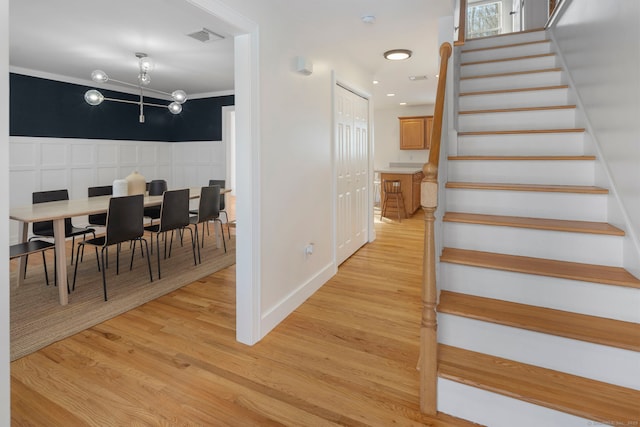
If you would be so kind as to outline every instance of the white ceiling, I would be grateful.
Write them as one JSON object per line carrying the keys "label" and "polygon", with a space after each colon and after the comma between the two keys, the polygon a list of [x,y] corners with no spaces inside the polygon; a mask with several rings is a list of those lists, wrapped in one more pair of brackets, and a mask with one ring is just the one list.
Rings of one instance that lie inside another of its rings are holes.
{"label": "white ceiling", "polygon": [[[144,52],[154,59],[156,66],[150,87],[168,92],[180,88],[193,96],[233,90],[233,39],[229,26],[183,0],[58,0],[10,0],[10,63],[12,71],[32,70],[30,74],[64,76],[70,81],[94,85],[89,78],[92,70],[101,69],[114,79],[135,83],[138,68],[134,52]],[[294,28],[300,45],[313,54],[311,60],[315,62],[324,58],[356,62],[380,82],[373,90],[374,105],[378,108],[406,102],[410,105],[434,103],[438,61],[437,26],[439,17],[451,14],[453,0],[245,0],[264,7],[266,1],[276,10],[283,24]],[[185,36],[204,27],[226,36],[223,40],[203,43]],[[395,48],[407,48],[414,52],[412,59],[398,62],[387,61],[382,56],[383,51]],[[365,24],[360,18],[366,15],[375,15],[375,24]],[[409,81],[409,75],[428,75],[427,81]],[[386,93],[396,93],[395,97],[387,97]],[[228,4],[233,8],[233,0],[227,0]]]}

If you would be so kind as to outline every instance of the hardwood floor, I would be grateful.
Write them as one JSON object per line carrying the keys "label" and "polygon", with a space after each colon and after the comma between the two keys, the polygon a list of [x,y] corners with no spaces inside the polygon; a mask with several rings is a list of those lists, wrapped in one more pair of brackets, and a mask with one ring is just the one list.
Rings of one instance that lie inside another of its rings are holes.
{"label": "hardwood floor", "polygon": [[337,275],[260,342],[251,347],[235,342],[235,267],[228,268],[124,314],[13,362],[11,366],[12,426],[127,426],[131,425],[210,426],[229,425],[233,426],[268,425],[314,426],[342,425],[357,426],[456,426],[469,424],[442,414],[436,420],[420,413],[418,371],[421,259],[423,228],[422,213],[398,223],[388,220],[376,223],[377,241],[367,245],[343,264]]}

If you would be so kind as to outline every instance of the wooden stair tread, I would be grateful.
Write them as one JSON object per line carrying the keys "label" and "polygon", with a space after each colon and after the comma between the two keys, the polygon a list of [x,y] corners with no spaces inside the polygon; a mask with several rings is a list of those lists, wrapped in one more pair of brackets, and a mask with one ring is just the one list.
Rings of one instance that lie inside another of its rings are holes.
{"label": "wooden stair tread", "polygon": [[505,58],[477,61],[462,63],[459,65],[464,66],[491,63],[511,61],[539,58],[554,56],[557,54],[553,53],[545,53],[543,54],[530,55],[515,57]]}
{"label": "wooden stair tread", "polygon": [[558,231],[597,234],[619,236],[625,236],[624,231],[610,224],[601,222],[577,221],[539,218],[493,215],[453,212],[446,212],[443,218],[444,222],[452,222],[514,227]]}
{"label": "wooden stair tread", "polygon": [[501,156],[484,155],[480,156],[449,156],[447,160],[458,160],[456,161],[467,160],[471,161],[478,160],[480,161],[485,160],[490,160],[521,161],[533,160],[540,161],[558,161],[562,160],[591,161],[596,159],[596,157],[592,155],[570,156]]}
{"label": "wooden stair tread", "polygon": [[550,72],[561,72],[563,68],[555,67],[554,68],[538,69],[533,70],[517,71],[510,72],[496,73],[481,75],[472,76],[460,77],[460,80],[468,80],[486,78],[503,77],[532,74]]}
{"label": "wooden stair tread", "polygon": [[472,96],[476,95],[497,94],[512,93],[532,91],[555,90],[568,89],[568,85],[555,85],[551,86],[545,86],[533,87],[521,88],[503,89],[482,91],[470,92],[464,92],[459,94],[459,96]]}
{"label": "wooden stair tread", "polygon": [[576,109],[576,105],[560,105],[558,106],[551,106],[529,107],[509,108],[493,109],[473,110],[459,111],[458,114],[462,115],[477,114],[494,113],[517,112],[543,111],[556,110],[565,110]]}
{"label": "wooden stair tread", "polygon": [[504,33],[486,36],[480,37],[474,37],[476,38],[465,40],[469,43],[478,40],[497,39],[505,37],[509,37],[515,35],[529,33],[540,32],[544,32],[546,28],[540,27],[542,28],[535,28],[507,33]]}
{"label": "wooden stair tread", "polygon": [[594,186],[551,185],[526,184],[492,183],[460,182],[454,182],[448,181],[445,186],[446,188],[465,189],[494,190],[519,191],[546,192],[576,193],[583,194],[608,194],[608,189]]}
{"label": "wooden stair tread", "polygon": [[442,290],[440,296],[437,311],[440,312],[527,330],[609,346],[635,351],[640,351],[640,324],[564,311],[495,299],[452,292]]}
{"label": "wooden stair tread", "polygon": [[450,346],[438,344],[438,372],[440,377],[493,392],[603,423],[607,425],[633,425],[640,417],[640,392],[636,390],[609,384],[569,374]]}
{"label": "wooden stair tread", "polygon": [[530,134],[539,134],[562,133],[581,133],[586,130],[582,128],[566,128],[564,129],[529,129],[507,130],[498,130],[476,131],[467,131],[458,133],[459,136],[468,136],[491,135]]}
{"label": "wooden stair tread", "polygon": [[552,40],[546,39],[544,40],[540,40],[524,42],[509,44],[495,46],[491,46],[487,47],[462,50],[461,53],[466,53],[492,50],[506,48],[519,47],[529,45],[545,43],[550,43]]}
{"label": "wooden stair tread", "polygon": [[444,248],[440,257],[440,261],[456,264],[514,272],[595,283],[627,287],[640,289],[640,280],[623,268],[610,266],[579,263],[496,253],[453,248]]}

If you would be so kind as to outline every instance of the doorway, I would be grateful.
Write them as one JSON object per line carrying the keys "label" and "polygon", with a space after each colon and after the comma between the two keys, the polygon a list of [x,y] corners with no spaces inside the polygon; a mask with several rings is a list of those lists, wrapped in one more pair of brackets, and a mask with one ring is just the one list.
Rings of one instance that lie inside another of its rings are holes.
{"label": "doorway", "polygon": [[334,90],[335,98],[335,156],[337,192],[336,199],[336,263],[338,266],[368,241],[369,207],[369,103],[367,99],[336,83]]}

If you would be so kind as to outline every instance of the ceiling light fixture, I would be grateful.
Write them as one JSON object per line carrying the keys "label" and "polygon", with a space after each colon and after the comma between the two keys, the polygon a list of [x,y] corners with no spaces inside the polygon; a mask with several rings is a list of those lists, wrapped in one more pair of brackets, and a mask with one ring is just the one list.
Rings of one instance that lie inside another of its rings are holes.
{"label": "ceiling light fixture", "polygon": [[[139,122],[143,124],[145,120],[144,113],[144,106],[150,106],[166,108],[174,115],[182,112],[182,105],[187,99],[187,94],[181,90],[176,90],[170,93],[146,87],[151,83],[150,73],[154,68],[154,62],[144,53],[138,52],[134,54],[138,58],[139,72],[137,79],[138,83],[134,84],[109,78],[105,72],[101,70],[94,70],[91,75],[92,80],[97,83],[105,83],[109,81],[123,85],[138,88],[140,92],[140,96],[139,101],[133,101],[129,100],[104,97],[101,92],[95,89],[88,90],[84,96],[86,102],[93,106],[99,105],[104,101],[112,101],[139,105]],[[155,92],[171,97],[174,101],[167,105],[144,102],[144,90]]]}
{"label": "ceiling light fixture", "polygon": [[412,51],[407,49],[395,49],[387,51],[382,55],[387,59],[390,60],[404,60],[410,58],[412,55]]}

